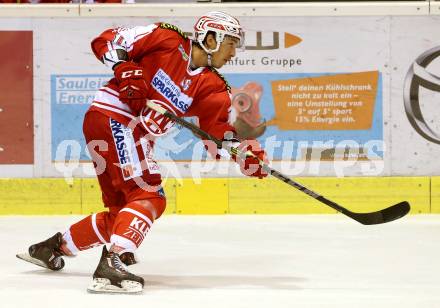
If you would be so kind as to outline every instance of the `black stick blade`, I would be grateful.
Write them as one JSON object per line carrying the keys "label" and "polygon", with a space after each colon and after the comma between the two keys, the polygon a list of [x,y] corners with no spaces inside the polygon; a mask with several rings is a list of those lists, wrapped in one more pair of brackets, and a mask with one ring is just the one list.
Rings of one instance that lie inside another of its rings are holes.
{"label": "black stick blade", "polygon": [[400,218],[406,215],[410,210],[410,204],[406,201],[404,201],[384,209],[376,212],[366,213],[355,213],[351,212],[347,215],[362,224],[367,225],[381,224],[390,222]]}

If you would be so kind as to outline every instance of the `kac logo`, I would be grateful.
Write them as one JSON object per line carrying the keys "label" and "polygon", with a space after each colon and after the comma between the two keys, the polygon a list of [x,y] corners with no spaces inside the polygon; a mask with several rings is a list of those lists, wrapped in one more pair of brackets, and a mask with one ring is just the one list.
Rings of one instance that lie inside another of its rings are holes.
{"label": "kac logo", "polygon": [[[145,129],[152,135],[158,137],[163,135],[167,133],[170,128],[174,125],[174,121],[160,113],[152,109],[145,107],[141,112],[141,117],[142,121],[141,122]],[[167,105],[163,102],[156,100],[152,100],[157,104],[165,108],[169,111],[175,114],[174,110]]]}
{"label": "kac logo", "polygon": [[435,143],[440,144],[440,135],[429,126],[422,113],[419,97],[419,93],[420,87],[434,91],[440,92],[440,77],[437,76],[431,73],[426,69],[430,63],[440,56],[440,45],[425,52],[418,57],[410,67],[405,79],[404,94],[404,103],[406,114],[411,124],[416,131],[418,133],[423,137],[428,140]]}

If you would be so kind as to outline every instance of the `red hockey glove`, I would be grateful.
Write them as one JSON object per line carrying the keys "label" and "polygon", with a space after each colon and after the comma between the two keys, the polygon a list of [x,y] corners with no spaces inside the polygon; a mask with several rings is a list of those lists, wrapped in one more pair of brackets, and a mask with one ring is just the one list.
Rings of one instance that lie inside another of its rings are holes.
{"label": "red hockey glove", "polygon": [[124,62],[116,66],[114,74],[119,84],[119,100],[124,103],[128,105],[134,112],[139,113],[141,109],[145,107],[147,95],[148,88],[143,75],[143,68],[131,62]]}
{"label": "red hockey glove", "polygon": [[248,154],[244,160],[240,157],[232,157],[238,164],[239,162],[241,172],[246,176],[250,176],[257,177],[261,179],[269,175],[262,168],[262,167],[259,163],[260,160],[267,164],[266,153],[261,148],[259,144],[256,140],[244,140],[238,147],[238,149],[243,152],[251,151],[254,156],[249,155]]}

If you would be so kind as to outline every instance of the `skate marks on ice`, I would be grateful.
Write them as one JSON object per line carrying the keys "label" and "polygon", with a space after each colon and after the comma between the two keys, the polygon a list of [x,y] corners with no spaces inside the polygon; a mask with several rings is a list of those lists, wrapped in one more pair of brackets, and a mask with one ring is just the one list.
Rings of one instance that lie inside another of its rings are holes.
{"label": "skate marks on ice", "polygon": [[79,278],[83,277],[86,278],[90,278],[90,282],[92,280],[92,276],[93,272],[84,272],[70,271],[69,269],[65,269],[58,271],[54,271],[47,269],[42,269],[39,267],[33,270],[23,271],[19,273],[23,275],[36,276],[40,276],[46,278],[54,277],[53,278],[55,282],[57,279],[70,278],[75,278],[75,277]]}
{"label": "skate marks on ice", "polygon": [[[128,267],[135,272],[145,280],[145,285],[144,290],[163,290],[172,289],[176,290],[195,289],[262,289],[285,290],[300,290],[305,288],[301,285],[305,283],[308,279],[301,277],[285,275],[275,275],[229,274],[182,274],[178,275],[160,274],[156,270],[154,274],[149,274],[148,269],[142,268],[146,266],[155,268],[154,263],[145,262]],[[45,279],[53,279],[54,284],[59,279],[74,278],[89,279],[88,284],[92,283],[92,270],[89,272],[85,272],[76,271],[77,267],[69,269],[69,262],[66,267],[60,271],[53,271],[40,264],[33,270],[21,271],[22,276],[39,276]],[[231,270],[239,270],[232,265],[235,264],[241,264],[245,262],[239,258],[235,258],[231,256],[228,260],[223,259],[223,265],[216,264],[217,271],[224,267],[224,272],[231,272]],[[23,259],[28,262],[29,267],[33,267],[34,262]],[[259,258],[254,256],[253,261]],[[82,263],[87,260],[81,260]],[[69,259],[66,261],[74,261]],[[138,291],[133,293],[139,293]]]}
{"label": "skate marks on ice", "polygon": [[[231,288],[238,289],[252,289],[259,288],[279,290],[298,290],[305,289],[300,285],[308,280],[304,278],[287,276],[267,276],[245,275],[162,275],[156,274],[152,275],[138,272],[139,276],[143,277],[145,281],[145,285],[144,290],[158,290],[173,289],[177,290],[192,289],[227,289]],[[47,279],[53,278],[54,283],[59,279],[79,277],[86,278],[90,278],[90,283],[92,280],[92,273],[82,272],[75,272],[71,271],[67,268],[57,272],[37,268],[39,269],[20,272],[24,276],[41,276]]]}
{"label": "skate marks on ice", "polygon": [[[169,289],[179,290],[200,289],[256,289],[287,290],[297,290],[301,289],[296,283],[302,279],[287,277],[229,276],[225,275],[221,276],[208,275],[198,276],[149,275],[141,275],[145,280],[144,292]],[[114,286],[110,285],[110,281],[102,281],[96,278],[91,285],[86,289],[90,293],[141,294],[143,290],[139,285],[129,285],[131,281],[123,281],[121,284],[122,288],[118,288]]]}

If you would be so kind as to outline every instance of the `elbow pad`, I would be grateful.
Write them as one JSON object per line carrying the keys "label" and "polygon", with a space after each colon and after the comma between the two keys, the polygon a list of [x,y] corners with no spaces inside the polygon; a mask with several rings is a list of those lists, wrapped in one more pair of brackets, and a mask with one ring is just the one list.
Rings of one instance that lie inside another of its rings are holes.
{"label": "elbow pad", "polygon": [[121,47],[117,47],[114,49],[112,49],[108,51],[104,54],[102,58],[102,62],[107,66],[113,69],[115,65],[121,62],[125,62],[128,61],[128,55],[126,51]]}

